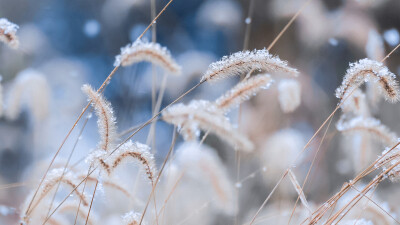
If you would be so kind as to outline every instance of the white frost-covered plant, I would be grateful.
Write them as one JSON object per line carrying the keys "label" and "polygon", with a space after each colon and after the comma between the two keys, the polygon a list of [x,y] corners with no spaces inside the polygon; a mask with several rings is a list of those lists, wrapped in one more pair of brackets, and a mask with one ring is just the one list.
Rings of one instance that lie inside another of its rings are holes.
{"label": "white frost-covered plant", "polygon": [[114,152],[110,156],[107,152],[97,150],[89,154],[86,160],[89,163],[97,163],[110,175],[114,170],[116,168],[121,165],[124,161],[131,160],[138,162],[139,166],[143,167],[147,177],[153,185],[157,175],[157,171],[153,155],[150,151],[150,149],[147,145],[136,142],[128,141],[122,145]]}
{"label": "white frost-covered plant", "polygon": [[93,107],[94,107],[96,115],[98,118],[97,123],[99,132],[101,139],[98,145],[98,149],[102,150],[106,152],[113,148],[115,144],[116,136],[117,136],[116,131],[116,120],[113,114],[113,110],[111,104],[107,101],[105,99],[101,94],[96,92],[90,85],[86,84],[82,86],[82,90],[88,97],[88,101],[91,101]]}
{"label": "white frost-covered plant", "polygon": [[206,101],[193,101],[187,105],[181,104],[177,104],[167,109],[162,115],[163,119],[167,122],[175,125],[181,128],[185,126],[189,123],[196,128],[216,134],[218,136],[234,147],[244,151],[252,151],[254,147],[252,143],[245,135],[240,133],[229,121],[223,114],[222,112],[210,103]]}
{"label": "white frost-covered plant", "polygon": [[16,33],[19,28],[19,26],[9,21],[5,18],[0,18],[0,41],[4,42],[5,43],[10,47],[14,49],[17,49],[19,45],[19,41],[17,36]]}
{"label": "white frost-covered plant", "polygon": [[361,132],[368,134],[372,138],[383,143],[387,147],[392,146],[397,143],[397,139],[398,137],[395,133],[391,132],[389,128],[384,125],[377,119],[370,117],[366,117],[361,116],[350,119],[349,121],[344,121],[342,118],[337,124],[337,130],[345,134],[349,134]]}
{"label": "white frost-covered plant", "polygon": [[385,96],[385,99],[393,103],[399,101],[399,95],[398,84],[395,79],[396,75],[389,71],[389,69],[381,63],[373,60],[367,59],[363,59],[355,63],[351,63],[350,67],[347,71],[342,83],[336,90],[336,97],[340,99],[340,103],[354,90],[360,86],[365,82],[370,82],[374,84],[378,89],[381,95]]}
{"label": "white frost-covered plant", "polygon": [[[190,221],[197,221],[201,220],[203,224],[208,224],[214,215],[221,213],[229,215],[234,215],[237,210],[236,206],[235,187],[228,174],[226,168],[215,150],[205,145],[200,145],[194,142],[185,142],[177,148],[175,157],[165,174],[163,179],[167,180],[166,195],[174,188],[174,198],[168,203],[170,206],[166,208],[165,216],[167,221],[166,224],[174,224],[178,223],[188,215],[192,213],[194,209],[205,206],[207,206],[190,218]],[[181,180],[178,186],[174,187],[178,179]]]}
{"label": "white frost-covered plant", "polygon": [[50,88],[48,83],[44,75],[38,71],[33,69],[26,69],[17,74],[14,82],[9,91],[7,100],[6,105],[5,114],[6,118],[12,120],[16,119],[19,115],[23,104],[27,106],[27,107],[32,113],[35,119],[41,120],[47,117],[51,93]]}
{"label": "white frost-covered plant", "polygon": [[[260,159],[263,166],[265,166],[268,172],[265,177],[269,181],[270,181],[281,175],[282,171],[284,171],[293,164],[296,158],[302,150],[303,146],[305,145],[305,141],[303,135],[298,131],[294,129],[283,129],[271,135],[262,146],[262,151]],[[303,158],[299,158],[300,160]]]}
{"label": "white frost-covered plant", "polygon": [[159,66],[170,73],[174,75],[180,75],[181,71],[181,67],[177,63],[172,57],[170,51],[166,47],[162,47],[160,44],[156,43],[139,40],[137,40],[131,44],[129,44],[121,49],[121,54],[116,56],[115,63],[114,61],[114,66],[129,66],[135,63],[143,61],[147,61]]}
{"label": "white frost-covered plant", "polygon": [[278,87],[278,93],[279,93],[278,97],[280,105],[281,108],[283,112],[288,113],[292,112],[300,105],[301,101],[301,86],[299,82],[297,80],[293,79],[284,79],[279,82]]}
{"label": "white frost-covered plant", "polygon": [[[30,207],[30,211],[27,212],[27,214],[21,214],[20,217],[21,221],[24,221],[27,225],[36,212],[40,214],[42,210],[41,206],[46,205],[50,205],[44,200],[59,182],[66,186],[69,186],[80,200],[84,206],[88,206],[88,200],[86,196],[77,189],[80,180],[78,180],[76,175],[71,171],[65,171],[65,173],[63,168],[57,168],[50,171],[47,176],[40,188],[36,200],[32,203],[32,207]],[[30,202],[34,193],[33,191],[26,199],[23,205],[22,204],[21,212],[26,212]]]}
{"label": "white frost-covered plant", "polygon": [[110,151],[112,151],[115,146],[116,136],[117,138],[116,129],[117,129],[112,107],[110,103],[104,99],[105,98],[88,85],[83,85],[82,89],[88,96],[88,100],[91,101],[98,118],[97,123],[99,132],[101,137],[97,149],[92,152],[87,156],[86,161],[91,164],[98,164],[109,174],[124,161],[131,158],[138,160],[143,167],[149,179],[153,184],[156,173],[156,169],[154,161],[154,156],[150,152],[150,148],[146,145],[136,142],[129,141],[120,146],[117,150],[110,155]]}
{"label": "white frost-covered plant", "polygon": [[[141,214],[133,211],[131,211],[123,215],[122,220],[123,218],[123,224],[126,225],[139,225],[141,218]],[[147,224],[143,222],[141,224],[145,225]]]}
{"label": "white frost-covered plant", "polygon": [[260,91],[264,89],[268,89],[273,82],[271,76],[267,74],[261,74],[244,80],[240,82],[226,93],[215,101],[218,108],[225,112],[229,112],[232,108],[236,107],[242,103],[250,98],[250,97],[256,95]]}
{"label": "white frost-covered plant", "polygon": [[205,73],[201,79],[201,82],[207,81],[212,82],[228,77],[242,75],[254,70],[266,72],[270,72],[281,73],[289,74],[295,76],[298,74],[297,70],[288,66],[287,62],[280,60],[279,57],[271,55],[265,48],[261,50],[247,51],[243,51],[237,52],[229,56],[225,56],[219,61],[210,64],[208,69]]}

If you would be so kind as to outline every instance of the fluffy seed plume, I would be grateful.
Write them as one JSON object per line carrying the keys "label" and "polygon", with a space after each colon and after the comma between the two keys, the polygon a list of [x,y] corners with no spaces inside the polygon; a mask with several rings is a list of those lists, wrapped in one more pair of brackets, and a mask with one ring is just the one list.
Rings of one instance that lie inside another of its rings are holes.
{"label": "fluffy seed plume", "polygon": [[338,130],[344,133],[365,132],[371,135],[371,137],[376,139],[382,142],[387,146],[391,146],[397,143],[397,135],[391,131],[377,119],[370,117],[364,117],[361,116],[354,118],[349,121],[344,122],[343,120],[340,120],[337,125]]}
{"label": "fluffy seed plume", "polygon": [[12,120],[16,119],[19,115],[23,104],[31,111],[35,119],[43,119],[47,116],[50,99],[50,88],[46,79],[44,75],[36,70],[31,69],[27,69],[18,73],[8,95],[7,100],[6,106],[5,113],[6,118]]}
{"label": "fluffy seed plume", "polygon": [[143,166],[145,172],[148,178],[151,182],[153,184],[155,180],[157,172],[154,160],[154,155],[150,152],[150,148],[147,145],[136,142],[129,141],[124,144],[110,156],[106,152],[99,150],[92,152],[86,159],[87,162],[92,163],[97,161],[103,169],[107,171],[108,174],[111,174],[115,168],[128,159],[134,159],[138,161],[140,166]]}
{"label": "fluffy seed plume", "polygon": [[102,95],[98,93],[89,85],[86,84],[82,86],[82,90],[88,97],[88,101],[92,101],[92,105],[98,118],[97,122],[99,131],[101,138],[98,148],[102,150],[107,151],[111,149],[114,143],[116,136],[117,136],[116,131],[116,125],[115,118],[113,115],[113,110],[110,103],[104,99]]}
{"label": "fluffy seed plume", "polygon": [[166,47],[162,47],[161,44],[138,40],[133,43],[121,48],[121,54],[116,56],[116,59],[113,66],[129,66],[135,63],[143,61],[147,61],[159,66],[170,73],[176,75],[180,75],[181,72],[181,68],[172,57],[170,52]]}
{"label": "fluffy seed plume", "polygon": [[[141,217],[141,214],[133,211],[131,211],[122,216],[123,220],[123,224],[126,225],[139,225]],[[143,223],[143,222],[141,223],[145,225],[147,223]]]}
{"label": "fluffy seed plume", "polygon": [[278,97],[280,105],[281,108],[283,112],[288,113],[292,112],[300,105],[301,101],[301,88],[300,84],[297,80],[291,79],[286,79],[279,82],[278,89],[279,95]]}
{"label": "fluffy seed plume", "polygon": [[[37,207],[45,198],[58,183],[60,182],[68,186],[73,189],[75,193],[82,202],[83,206],[88,206],[88,202],[86,196],[77,189],[77,184],[78,186],[79,181],[75,175],[75,174],[70,171],[66,171],[63,175],[64,169],[62,168],[58,168],[50,171],[49,172],[38,193],[38,197],[32,205],[27,215],[21,215],[21,217],[25,219],[22,220],[28,220],[35,209],[39,210]],[[30,200],[32,196],[28,196],[23,206],[21,211],[25,212]]]}
{"label": "fluffy seed plume", "polygon": [[16,33],[19,28],[19,26],[13,23],[12,23],[5,18],[0,18],[0,41],[4,42],[5,43],[10,47],[14,49],[17,49],[19,45],[19,41],[17,36]]}
{"label": "fluffy seed plume", "polygon": [[272,56],[266,49],[262,49],[262,50],[244,51],[237,52],[229,56],[225,56],[219,61],[212,63],[201,79],[201,81],[207,81],[211,82],[219,80],[228,77],[232,76],[245,74],[253,70],[260,70],[266,72],[275,72],[286,73],[292,75],[296,75],[298,74],[297,70],[288,66],[286,62],[281,60],[276,56]]}
{"label": "fluffy seed plume", "polygon": [[340,99],[341,103],[345,97],[355,89],[362,85],[365,82],[369,82],[374,83],[378,87],[380,94],[384,96],[386,100],[387,100],[393,103],[398,101],[400,97],[399,95],[398,84],[395,79],[396,75],[389,71],[389,69],[381,63],[379,62],[368,59],[363,59],[355,63],[351,63],[349,69],[347,70],[342,83],[341,86],[336,89],[336,97]]}
{"label": "fluffy seed plume", "polygon": [[247,100],[252,96],[256,94],[263,89],[268,89],[273,82],[271,76],[267,74],[261,74],[263,75],[258,75],[245,80],[241,82],[231,89],[224,95],[217,99],[216,102],[217,107],[226,112],[239,105],[243,102]]}
{"label": "fluffy seed plume", "polygon": [[179,198],[184,199],[194,194],[204,200],[210,197],[214,200],[212,203],[220,211],[230,215],[234,214],[237,210],[236,205],[235,207],[236,200],[234,196],[235,191],[234,186],[222,161],[214,149],[211,148],[206,145],[200,145],[194,142],[184,142],[176,151],[176,157],[173,162],[177,166],[179,171],[186,171],[183,178],[186,186],[191,192],[183,191],[184,186],[177,190],[179,194]]}
{"label": "fluffy seed plume", "polygon": [[233,126],[229,121],[219,110],[215,110],[215,107],[204,107],[203,101],[192,101],[189,105],[177,104],[169,108],[163,114],[163,119],[169,123],[176,125],[180,128],[189,122],[194,124],[199,129],[212,132],[221,138],[234,147],[244,151],[253,151],[253,145],[251,141],[246,137],[238,131]]}

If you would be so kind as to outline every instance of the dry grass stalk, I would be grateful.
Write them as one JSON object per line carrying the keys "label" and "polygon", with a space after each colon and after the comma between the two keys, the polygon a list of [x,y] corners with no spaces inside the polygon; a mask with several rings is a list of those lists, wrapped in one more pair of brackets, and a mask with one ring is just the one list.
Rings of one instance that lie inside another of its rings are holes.
{"label": "dry grass stalk", "polygon": [[0,41],[4,42],[5,43],[10,47],[14,49],[17,49],[19,45],[19,41],[17,36],[16,33],[19,28],[19,26],[13,23],[12,23],[5,18],[0,18]]}
{"label": "dry grass stalk", "polygon": [[[336,205],[337,201],[343,197],[357,182],[380,167],[379,163],[381,161],[395,152],[400,142],[398,142],[392,148],[385,150],[379,158],[363,171],[359,174],[352,180],[344,185],[340,191],[334,195],[327,201],[323,204],[312,214],[313,216],[309,224],[316,224],[332,207]],[[382,180],[386,179],[389,175],[394,169],[399,168],[400,161],[393,160],[393,162],[389,168],[384,168],[384,170],[369,183],[352,199],[345,206],[332,216],[330,216],[330,219],[327,224],[331,224],[337,217],[346,215],[342,211],[345,211],[350,205],[350,209],[347,209],[347,212],[367,193],[377,186]]]}
{"label": "dry grass stalk", "polygon": [[350,93],[355,89],[362,85],[365,82],[371,82],[379,88],[380,94],[384,96],[386,100],[387,100],[393,103],[398,101],[400,97],[399,95],[398,84],[395,79],[396,75],[389,71],[387,67],[382,64],[382,63],[368,59],[363,59],[355,63],[351,63],[349,68],[346,72],[346,74],[340,87],[336,89],[336,97],[340,99],[340,102]]}
{"label": "dry grass stalk", "polygon": [[[84,221],[86,220],[89,210],[90,209],[86,206],[80,206],[79,209],[78,208],[78,203],[76,202],[66,202],[60,207],[59,212],[62,213],[66,213],[71,212],[75,213],[78,210],[78,216]],[[91,225],[95,225],[98,224],[97,220],[92,218],[96,218],[96,216],[93,216],[93,212],[91,212],[91,217],[89,217],[87,224]]]}
{"label": "dry grass stalk", "polygon": [[180,75],[181,71],[181,68],[172,57],[170,52],[166,47],[162,47],[160,44],[152,42],[143,41],[139,39],[133,43],[121,48],[121,54],[116,56],[116,60],[115,61],[114,66],[129,66],[135,63],[143,61],[147,61],[159,66],[170,73],[174,75]]}
{"label": "dry grass stalk", "polygon": [[273,56],[265,49],[260,50],[248,51],[243,51],[237,52],[229,56],[225,56],[219,61],[212,63],[201,79],[201,81],[205,81],[212,82],[229,77],[234,76],[238,76],[247,73],[252,70],[258,70],[266,72],[286,73],[294,76],[298,74],[297,70],[288,66],[287,62],[280,60],[278,56]]}
{"label": "dry grass stalk", "polygon": [[295,175],[290,168],[288,171],[289,178],[295,189],[297,193],[298,194],[301,201],[305,208],[311,213],[311,209],[306,198],[302,189],[300,185],[297,180],[296,176]]}
{"label": "dry grass stalk", "polygon": [[115,140],[117,136],[116,129],[116,125],[115,118],[113,114],[113,110],[110,103],[104,99],[104,98],[101,94],[96,92],[90,85],[82,85],[82,91],[88,96],[88,100],[92,102],[92,105],[98,118],[97,122],[101,139],[98,148],[104,151],[109,151],[114,145]]}

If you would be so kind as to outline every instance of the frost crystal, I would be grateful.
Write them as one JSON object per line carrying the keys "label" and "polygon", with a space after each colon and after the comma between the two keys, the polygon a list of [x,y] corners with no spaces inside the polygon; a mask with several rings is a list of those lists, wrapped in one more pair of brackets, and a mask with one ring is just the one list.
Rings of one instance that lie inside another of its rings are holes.
{"label": "frost crystal", "polygon": [[216,100],[217,107],[221,109],[225,112],[227,112],[233,108],[238,106],[243,102],[249,99],[263,89],[268,89],[273,82],[270,75],[266,74],[258,75],[254,77],[245,80],[241,82],[231,89],[221,97]]}
{"label": "frost crystal", "polygon": [[229,56],[225,56],[219,61],[212,63],[201,79],[201,81],[214,81],[222,79],[228,77],[232,76],[245,74],[253,70],[258,70],[266,72],[276,72],[285,73],[296,76],[298,74],[297,70],[288,66],[286,62],[281,60],[276,56],[272,56],[266,49],[262,49],[262,50],[244,51],[237,52]]}
{"label": "frost crystal", "polygon": [[397,135],[391,131],[377,119],[370,117],[364,117],[360,116],[352,119],[349,121],[345,122],[341,119],[337,124],[337,129],[342,132],[348,133],[353,132],[365,132],[371,135],[371,137],[383,142],[386,146],[390,146],[394,145],[397,141]]}
{"label": "frost crystal", "polygon": [[245,151],[250,151],[253,149],[253,145],[250,140],[238,131],[234,127],[224,115],[222,111],[217,108],[214,104],[207,101],[193,101],[187,105],[181,104],[177,104],[168,108],[163,114],[163,119],[169,123],[179,126],[181,133],[187,129],[187,126],[193,126],[194,128],[201,129],[205,131],[209,131],[215,134],[220,137],[233,146]]}
{"label": "frost crystal", "polygon": [[4,42],[5,43],[9,46],[14,49],[18,48],[19,44],[18,38],[16,35],[16,33],[19,28],[19,26],[13,23],[12,23],[5,18],[0,18],[0,41]]}
{"label": "frost crystal", "polygon": [[161,44],[138,40],[133,43],[121,48],[121,54],[116,56],[115,63],[114,61],[114,66],[129,66],[133,64],[138,62],[145,61],[150,62],[161,67],[165,70],[172,74],[176,75],[180,75],[181,71],[181,68],[175,61],[172,57],[170,52],[166,47],[162,47]]}
{"label": "frost crystal", "polygon": [[112,173],[114,169],[121,165],[124,162],[128,160],[133,161],[143,168],[146,173],[148,179],[153,183],[157,172],[153,155],[150,151],[150,147],[144,144],[137,142],[128,141],[119,147],[114,153],[110,155],[102,150],[96,150],[89,154],[85,161],[89,163],[96,163],[100,165],[108,174]]}
{"label": "frost crystal", "polygon": [[83,85],[82,88],[83,92],[88,95],[88,101],[91,101],[93,106],[95,110],[96,115],[98,118],[97,122],[99,131],[101,138],[98,147],[99,148],[105,151],[109,151],[115,144],[114,144],[116,137],[116,125],[115,118],[113,114],[113,110],[110,103],[104,99],[102,95],[98,93],[89,85]]}
{"label": "frost crystal", "polygon": [[342,83],[341,86],[336,89],[336,97],[340,99],[340,102],[342,102],[344,98],[354,90],[360,86],[365,82],[370,82],[379,89],[380,94],[384,96],[387,101],[396,102],[400,99],[399,95],[398,84],[395,79],[396,75],[389,71],[389,69],[381,63],[379,62],[368,59],[363,59],[355,63],[351,63],[349,69],[347,70]]}

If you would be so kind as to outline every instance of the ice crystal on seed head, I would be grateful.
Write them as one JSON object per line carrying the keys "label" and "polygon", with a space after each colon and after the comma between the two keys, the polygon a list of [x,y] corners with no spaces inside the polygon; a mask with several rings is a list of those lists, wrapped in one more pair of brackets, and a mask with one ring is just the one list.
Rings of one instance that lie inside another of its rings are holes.
{"label": "ice crystal on seed head", "polygon": [[101,138],[98,148],[99,148],[105,151],[109,151],[114,145],[115,140],[117,135],[116,134],[116,120],[113,114],[113,110],[111,104],[107,101],[104,98],[101,94],[96,92],[90,85],[86,84],[82,86],[82,90],[88,97],[88,101],[91,101],[93,106],[95,110],[96,115],[98,118],[97,122],[99,131]]}
{"label": "ice crystal on seed head", "polygon": [[[168,108],[162,115],[163,119],[169,123],[176,125],[179,128],[185,127],[186,124],[193,123],[189,126],[199,127],[197,128],[205,131],[209,131],[215,134],[233,146],[245,151],[249,151],[253,150],[253,145],[251,141],[237,130],[229,121],[223,114],[223,112],[217,108],[214,104],[206,101],[193,101],[187,105],[181,104],[177,104]],[[180,129],[181,131],[185,131],[185,129]]]}
{"label": "ice crystal on seed head", "polygon": [[147,178],[153,183],[154,182],[157,171],[153,155],[150,151],[150,147],[144,144],[137,142],[128,141],[119,147],[113,154],[109,155],[108,153],[101,150],[95,150],[89,154],[85,161],[91,164],[94,163],[104,169],[109,175],[118,167],[123,163],[127,161],[132,161],[136,163],[143,168],[146,173]]}
{"label": "ice crystal on seed head", "polygon": [[261,74],[263,75],[258,75],[242,81],[222,96],[216,100],[217,107],[226,112],[239,105],[243,102],[249,99],[263,89],[268,89],[273,82],[271,76],[267,74]]}
{"label": "ice crystal on seed head", "polygon": [[347,70],[342,83],[341,86],[336,89],[336,97],[340,99],[341,103],[352,91],[360,86],[365,82],[370,82],[374,84],[379,90],[380,94],[384,96],[386,100],[387,100],[393,103],[398,101],[400,97],[399,95],[398,84],[395,79],[396,75],[389,71],[389,69],[381,63],[379,62],[368,59],[362,59],[355,63],[351,63],[349,69]]}
{"label": "ice crystal on seed head", "polygon": [[16,35],[16,33],[19,28],[19,26],[13,23],[12,23],[5,18],[0,18],[0,41],[4,42],[5,43],[9,46],[14,49],[18,48],[19,44],[18,38]]}
{"label": "ice crystal on seed head", "polygon": [[280,60],[279,57],[271,55],[266,49],[262,49],[262,50],[244,51],[237,52],[229,56],[225,56],[219,61],[212,63],[201,79],[201,81],[216,81],[228,77],[232,76],[236,76],[248,73],[252,70],[259,70],[265,72],[276,72],[285,73],[296,76],[298,74],[297,70],[288,66],[287,62]]}
{"label": "ice crystal on seed head", "polygon": [[143,41],[139,39],[132,43],[122,48],[121,49],[121,54],[116,56],[114,66],[129,66],[133,64],[138,62],[145,61],[150,62],[161,67],[165,70],[172,74],[176,75],[180,75],[181,71],[181,68],[172,57],[170,51],[166,47],[162,47],[160,44],[151,42]]}
{"label": "ice crystal on seed head", "polygon": [[337,124],[337,129],[342,132],[347,133],[361,132],[365,132],[371,135],[371,137],[383,142],[386,146],[390,146],[394,145],[397,141],[397,135],[391,131],[377,119],[370,117],[365,117],[359,116],[345,122],[341,119]]}

